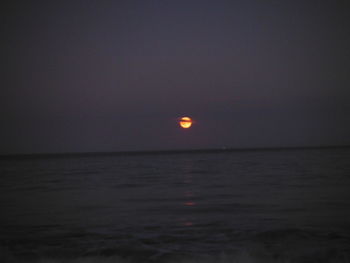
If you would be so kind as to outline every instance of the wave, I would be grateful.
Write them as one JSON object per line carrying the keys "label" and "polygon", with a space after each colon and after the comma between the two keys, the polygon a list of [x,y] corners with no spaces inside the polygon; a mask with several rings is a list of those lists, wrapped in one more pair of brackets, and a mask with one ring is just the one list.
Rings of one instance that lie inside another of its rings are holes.
{"label": "wave", "polygon": [[14,256],[10,252],[2,250],[0,257],[0,262],[5,263],[200,263],[286,263],[350,263],[350,255],[349,251],[345,251],[334,249],[328,249],[320,248],[317,250],[307,248],[296,250],[292,247],[288,250],[278,251],[269,250],[265,248],[253,248],[229,253],[225,252],[215,255],[202,255],[198,254],[190,255],[185,253],[167,254],[156,256],[148,256],[137,254],[125,256],[113,255],[96,255],[74,256],[70,256],[59,253],[55,256],[25,255]]}
{"label": "wave", "polygon": [[[179,240],[170,236],[160,239],[153,237],[152,239],[138,238],[116,244],[117,238],[99,236],[90,240],[88,235],[71,235],[70,238],[64,237],[54,240],[42,238],[38,240],[32,239],[28,240],[22,239],[3,241],[0,247],[0,263],[107,263],[173,263],[177,262],[182,263],[298,263],[350,263],[350,236],[346,233],[309,231],[304,229],[280,229],[242,235],[236,235],[235,239],[229,239],[217,240],[213,239],[203,240],[203,236],[199,239],[187,238]],[[73,239],[80,241],[75,244],[68,241]],[[108,245],[107,240],[113,242]]]}
{"label": "wave", "polygon": [[59,257],[55,258],[45,257],[38,259],[28,259],[0,258],[1,262],[6,263],[79,263],[153,263],[225,263],[300,263],[346,263],[350,263],[348,255],[330,255],[326,258],[320,258],[320,255],[294,257],[286,257],[282,258],[271,255],[260,255],[250,252],[243,252],[235,255],[223,254],[219,256],[178,256],[168,257],[165,259],[145,260],[141,259],[125,258],[114,256],[107,257],[103,256],[89,256],[74,258],[61,258]]}

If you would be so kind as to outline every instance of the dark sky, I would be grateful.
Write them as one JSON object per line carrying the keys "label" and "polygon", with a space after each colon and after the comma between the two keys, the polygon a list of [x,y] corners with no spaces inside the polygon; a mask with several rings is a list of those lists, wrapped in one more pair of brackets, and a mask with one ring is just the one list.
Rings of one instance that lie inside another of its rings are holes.
{"label": "dark sky", "polygon": [[[16,153],[147,150],[231,147],[265,147],[288,146],[341,145],[350,144],[350,41],[349,4],[344,1],[224,1],[186,0],[94,1],[10,1],[1,8],[1,35],[2,67],[0,109],[0,154]],[[193,117],[196,122],[193,128],[186,130],[179,128],[176,118],[186,115]]]}

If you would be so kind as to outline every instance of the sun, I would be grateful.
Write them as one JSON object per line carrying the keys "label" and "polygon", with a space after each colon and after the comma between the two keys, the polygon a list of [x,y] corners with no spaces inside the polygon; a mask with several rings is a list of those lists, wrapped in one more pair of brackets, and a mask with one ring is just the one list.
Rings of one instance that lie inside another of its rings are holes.
{"label": "sun", "polygon": [[191,127],[193,122],[191,118],[189,117],[181,117],[179,121],[179,124],[181,127],[186,129]]}

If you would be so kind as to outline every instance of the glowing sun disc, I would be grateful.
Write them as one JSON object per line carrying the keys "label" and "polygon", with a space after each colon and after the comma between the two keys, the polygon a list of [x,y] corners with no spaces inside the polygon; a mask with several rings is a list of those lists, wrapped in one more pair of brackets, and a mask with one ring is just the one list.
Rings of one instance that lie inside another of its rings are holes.
{"label": "glowing sun disc", "polygon": [[192,119],[189,117],[183,117],[181,118],[180,119],[179,124],[181,127],[186,129],[191,127],[192,125]]}

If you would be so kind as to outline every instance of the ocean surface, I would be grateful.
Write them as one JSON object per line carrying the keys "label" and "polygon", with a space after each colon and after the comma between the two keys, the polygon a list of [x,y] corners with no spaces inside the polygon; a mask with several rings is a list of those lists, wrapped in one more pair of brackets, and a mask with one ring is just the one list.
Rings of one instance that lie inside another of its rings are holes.
{"label": "ocean surface", "polygon": [[350,148],[325,148],[321,149],[288,149],[174,153],[61,155],[4,157],[0,158],[0,262],[154,262],[350,262]]}

